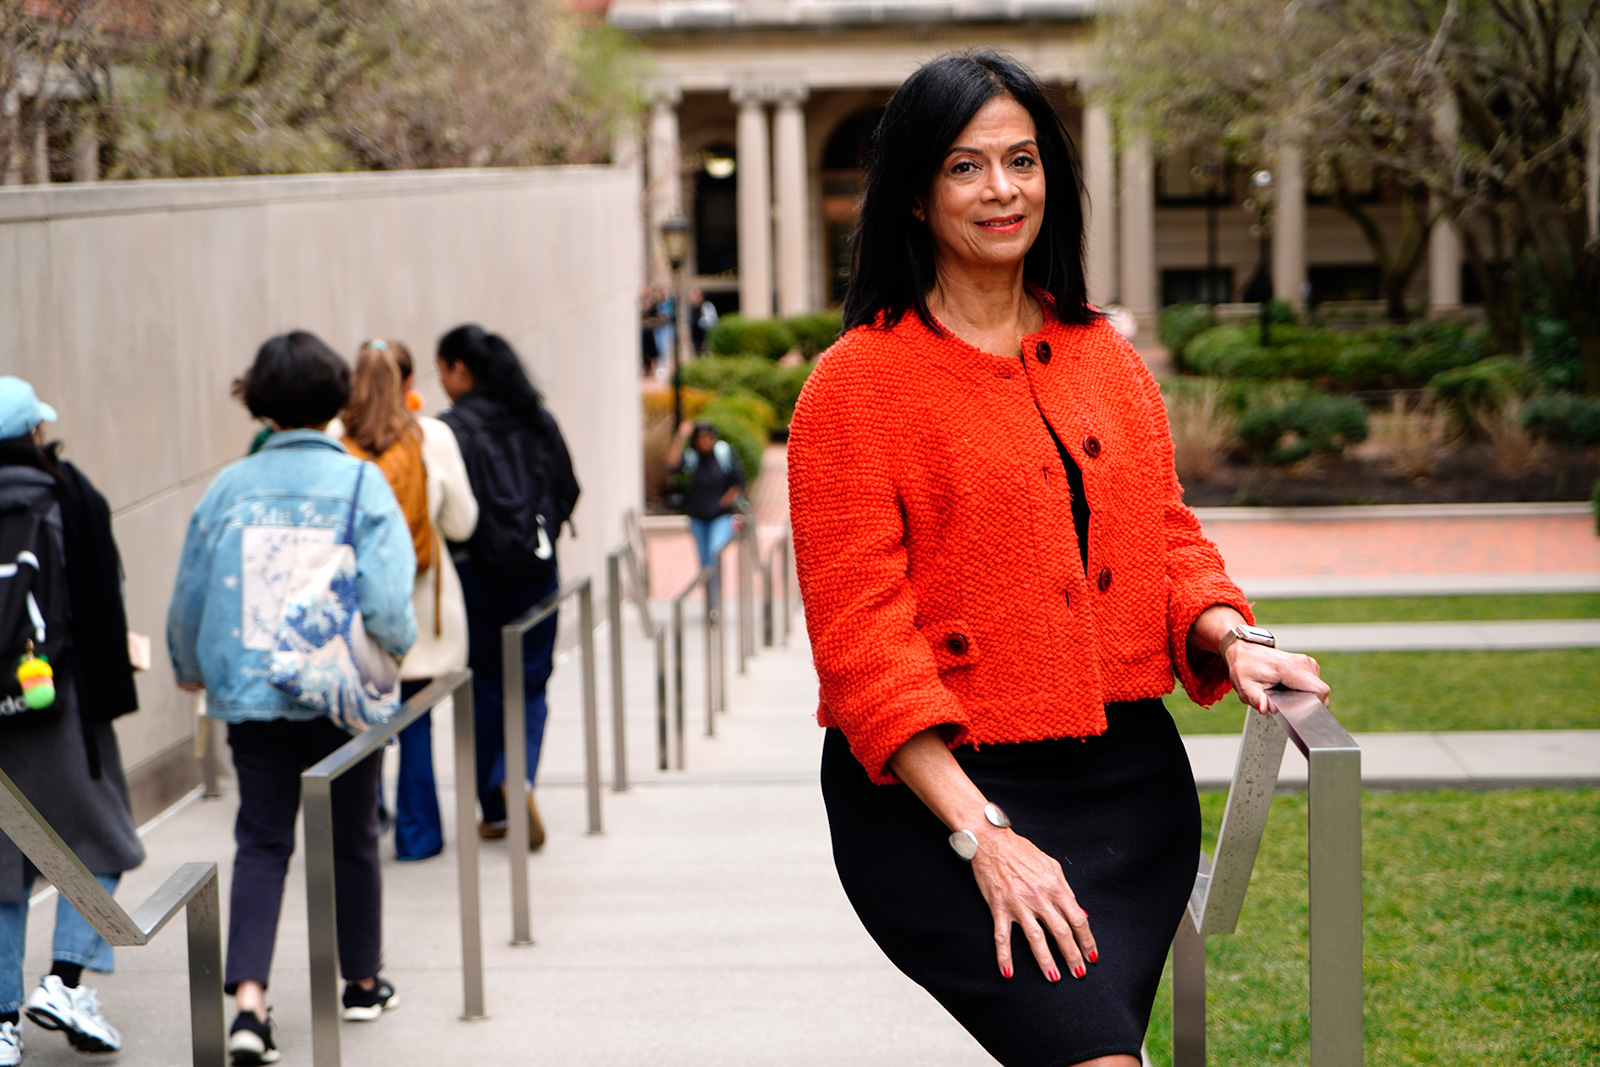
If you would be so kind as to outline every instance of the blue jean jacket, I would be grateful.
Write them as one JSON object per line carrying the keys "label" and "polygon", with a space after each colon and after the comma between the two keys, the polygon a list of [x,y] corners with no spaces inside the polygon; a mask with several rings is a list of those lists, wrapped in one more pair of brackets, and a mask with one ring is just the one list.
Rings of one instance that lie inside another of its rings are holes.
{"label": "blue jean jacket", "polygon": [[[178,681],[205,683],[208,716],[230,722],[276,719],[311,720],[321,713],[280,693],[265,680],[297,541],[341,539],[361,466],[332,436],[310,429],[275,433],[256,454],[228,466],[220,473],[192,514],[169,609],[167,643]],[[411,599],[416,563],[409,527],[383,474],[370,466],[361,482],[350,541],[354,545],[363,622],[368,633],[398,660],[417,638]]]}

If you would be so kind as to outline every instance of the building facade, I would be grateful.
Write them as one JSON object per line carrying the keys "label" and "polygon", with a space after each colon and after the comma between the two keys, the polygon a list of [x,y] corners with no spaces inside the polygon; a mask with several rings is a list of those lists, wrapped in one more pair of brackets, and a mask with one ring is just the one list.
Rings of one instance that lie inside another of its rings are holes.
{"label": "building facade", "polygon": [[[1162,305],[1191,299],[1223,303],[1257,298],[1265,274],[1275,294],[1299,306],[1309,300],[1377,300],[1376,258],[1357,224],[1334,204],[1308,194],[1303,151],[1284,151],[1270,166],[1250,174],[1208,158],[1154,159],[1147,139],[1115,128],[1110,115],[1093,100],[1097,63],[1094,18],[1109,0],[612,0],[606,20],[639,40],[649,56],[646,217],[651,282],[665,282],[667,270],[657,239],[661,221],[680,210],[694,226],[687,271],[719,309],[761,317],[836,305],[848,277],[849,247],[865,151],[880,110],[906,75],[923,62],[950,51],[979,47],[1003,50],[1029,66],[1053,92],[1063,123],[1079,147],[1088,209],[1088,265],[1091,299],[1101,305],[1120,302],[1147,328]],[[1405,296],[1438,312],[1461,304],[1461,258],[1449,227],[1438,226]],[[1401,229],[1399,195],[1375,179],[1361,206],[1383,232]],[[1263,232],[1256,208],[1270,196],[1273,214]]]}

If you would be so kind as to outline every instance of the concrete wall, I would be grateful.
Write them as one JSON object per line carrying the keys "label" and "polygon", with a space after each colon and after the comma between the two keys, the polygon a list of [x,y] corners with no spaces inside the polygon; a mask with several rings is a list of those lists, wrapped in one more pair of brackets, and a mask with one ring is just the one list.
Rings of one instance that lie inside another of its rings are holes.
{"label": "concrete wall", "polygon": [[580,537],[560,544],[564,572],[602,576],[604,552],[622,535],[621,514],[641,503],[636,302],[642,258],[638,175],[630,166],[123,183],[0,190],[0,373],[26,377],[61,415],[53,434],[110,499],[126,570],[130,627],[155,638],[155,669],[139,678],[142,711],[119,722],[124,755],[141,809],[147,810],[192,782],[193,702],[176,690],[166,659],[163,622],[188,514],[220,467],[242,455],[255,427],[228,390],[267,335],[306,327],[352,358],[361,339],[380,334],[403,339],[417,356],[429,413],[444,409],[431,358],[436,338],[453,325],[472,320],[505,334],[519,351],[567,436],[584,493],[574,518]]}

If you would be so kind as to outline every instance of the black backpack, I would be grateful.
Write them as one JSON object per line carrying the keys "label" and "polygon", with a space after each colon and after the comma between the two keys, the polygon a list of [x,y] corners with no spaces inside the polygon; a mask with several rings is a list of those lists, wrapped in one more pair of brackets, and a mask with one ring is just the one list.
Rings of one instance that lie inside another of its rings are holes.
{"label": "black backpack", "polygon": [[[68,645],[68,587],[61,547],[46,518],[56,505],[55,494],[46,490],[35,503],[0,510],[0,724],[35,711],[25,703],[17,671],[27,654],[47,659],[57,679],[62,676],[62,656]],[[54,705],[40,711],[53,711]]]}

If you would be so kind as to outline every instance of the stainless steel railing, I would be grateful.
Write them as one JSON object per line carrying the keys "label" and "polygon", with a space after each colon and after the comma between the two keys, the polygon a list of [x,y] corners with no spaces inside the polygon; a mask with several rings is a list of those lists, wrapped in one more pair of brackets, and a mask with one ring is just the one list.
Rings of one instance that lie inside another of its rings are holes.
{"label": "stainless steel railing", "polygon": [[786,647],[790,639],[792,618],[791,597],[792,575],[792,532],[787,525],[765,559],[761,558],[752,532],[752,544],[756,549],[756,569],[762,581],[762,642],[767,647],[773,647],[775,642],[775,620],[776,590],[781,590],[782,614],[782,644]]}
{"label": "stainless steel railing", "polygon": [[337,1067],[341,1062],[332,805],[331,788],[333,781],[382,748],[405,727],[449,697],[453,705],[457,861],[464,1007],[462,1017],[471,1020],[485,1017],[476,807],[476,774],[472,678],[470,670],[455,670],[434,680],[387,721],[355,737],[301,775],[304,826],[313,1056],[314,1067]]}
{"label": "stainless steel railing", "polygon": [[216,863],[193,862],[184,864],[131,915],[119,905],[5,773],[0,770],[0,828],[106,941],[121,948],[147,945],[181,908],[186,911],[191,1019],[192,1061],[195,1067],[222,1067],[226,1058],[226,1046],[218,880]]}
{"label": "stainless steel railing", "polygon": [[[637,607],[644,636],[654,643],[657,761],[659,770],[669,770],[669,733],[666,674],[666,628],[658,625],[650,612],[648,575],[643,553],[630,537],[627,543],[607,555],[607,581],[613,732],[615,739],[613,791],[627,791],[628,781],[625,748],[625,710],[623,624],[622,600],[631,599]],[[627,564],[628,583],[623,581],[623,562]],[[632,586],[633,596],[628,595],[628,584]]]}
{"label": "stainless steel railing", "polygon": [[677,742],[677,770],[685,767],[684,727],[685,713],[683,649],[684,645],[684,603],[700,586],[706,589],[704,614],[706,679],[706,737],[715,737],[715,712],[725,709],[726,672],[722,601],[722,581],[715,582],[716,595],[712,596],[713,578],[723,575],[725,553],[740,539],[736,537],[723,545],[710,565],[703,567],[671,603],[672,634],[674,723]]}
{"label": "stainless steel railing", "polygon": [[[501,630],[502,648],[507,840],[511,871],[512,895],[513,945],[532,944],[528,879],[528,806],[516,790],[527,781],[526,725],[524,713],[524,679],[523,634],[555,613],[566,599],[577,597],[579,608],[579,636],[583,660],[582,677],[587,833],[602,833],[601,792],[592,585],[588,576],[569,582]],[[614,739],[616,749],[623,750],[623,737],[620,731]]]}
{"label": "stainless steel railing", "polygon": [[1310,1061],[1313,1067],[1357,1067],[1362,1061],[1362,952],[1361,779],[1359,746],[1333,715],[1308,692],[1274,690],[1277,715],[1248,712],[1213,863],[1202,851],[1193,892],[1173,945],[1173,1067],[1203,1067],[1206,1061],[1205,936],[1231,934],[1236,928],[1271,805],[1286,744],[1291,739],[1309,762],[1309,817]]}

